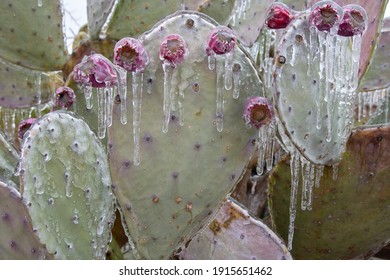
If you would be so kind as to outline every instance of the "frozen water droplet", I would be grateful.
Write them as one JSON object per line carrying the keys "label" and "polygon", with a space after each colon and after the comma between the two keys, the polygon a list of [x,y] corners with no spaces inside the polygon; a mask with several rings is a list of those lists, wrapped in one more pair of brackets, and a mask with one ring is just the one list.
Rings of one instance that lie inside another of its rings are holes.
{"label": "frozen water droplet", "polygon": [[50,161],[52,157],[51,154],[52,153],[46,152],[44,154],[44,161],[46,162]]}
{"label": "frozen water droplet", "polygon": [[38,7],[42,7],[43,5],[43,0],[37,0],[37,5]]}
{"label": "frozen water droplet", "polygon": [[107,109],[106,103],[106,99],[105,88],[99,88],[97,89],[98,101],[98,136],[101,140],[105,137],[106,129],[107,117],[107,113],[106,109]]}
{"label": "frozen water droplet", "polygon": [[112,125],[113,106],[114,89],[115,88],[106,88],[105,91],[106,100],[106,104],[107,108],[106,107],[107,115],[107,127],[111,127]]}
{"label": "frozen water droplet", "polygon": [[216,100],[216,120],[217,130],[218,132],[222,132],[223,128],[223,123],[224,115],[223,111],[224,105],[224,89],[225,91],[223,76],[224,68],[224,60],[219,57],[217,57],[216,62],[216,71],[217,77],[216,84],[217,90],[216,88],[217,93]]}
{"label": "frozen water droplet", "polygon": [[233,98],[236,99],[239,97],[240,91],[240,83],[241,83],[240,79],[241,67],[239,64],[235,64],[233,67],[233,71],[232,75],[233,79]]}
{"label": "frozen water droplet", "polygon": [[133,72],[132,75],[132,80],[133,102],[133,127],[134,149],[134,165],[139,165],[140,163],[139,144],[140,146],[140,136],[141,114],[142,93],[143,89],[143,73]]}
{"label": "frozen water droplet", "polygon": [[233,62],[234,52],[228,52],[224,55],[225,57],[225,62],[224,81],[224,86],[226,90],[230,90],[232,87],[233,83],[232,78],[232,74]]}
{"label": "frozen water droplet", "polygon": [[315,187],[318,188],[320,187],[320,182],[322,175],[323,177],[324,166],[322,165],[320,165],[316,167],[315,183]]}
{"label": "frozen water droplet", "polygon": [[258,133],[258,159],[257,164],[256,171],[259,176],[263,174],[265,163],[264,159],[265,157],[266,144],[267,136],[267,126],[263,126],[259,128]]}
{"label": "frozen water droplet", "polygon": [[83,88],[84,94],[84,95],[86,103],[86,107],[88,110],[92,109],[92,98],[93,88],[90,86],[86,86]]}
{"label": "frozen water droplet", "polygon": [[118,90],[121,102],[120,105],[121,115],[120,120],[123,125],[127,124],[127,104],[126,100],[127,96],[127,84],[128,86],[127,77],[127,71],[121,67],[116,68],[119,74],[118,85]]}
{"label": "frozen water droplet", "polygon": [[166,133],[168,132],[168,128],[171,115],[171,103],[170,98],[171,86],[171,82],[173,74],[174,70],[175,72],[175,68],[173,68],[169,62],[165,61],[164,61],[162,67],[163,65],[164,81],[164,92],[163,111],[164,119],[162,132]]}
{"label": "frozen water droplet", "polygon": [[216,56],[214,52],[210,52],[209,56],[208,57],[208,66],[209,70],[214,70],[216,65]]}
{"label": "frozen water droplet", "polygon": [[79,218],[78,214],[74,213],[72,217],[72,221],[74,224],[78,224],[79,222]]}
{"label": "frozen water droplet", "polygon": [[37,99],[36,105],[37,109],[36,111],[37,115],[37,117],[40,117],[41,115],[41,88],[42,76],[41,72],[35,72],[35,91]]}

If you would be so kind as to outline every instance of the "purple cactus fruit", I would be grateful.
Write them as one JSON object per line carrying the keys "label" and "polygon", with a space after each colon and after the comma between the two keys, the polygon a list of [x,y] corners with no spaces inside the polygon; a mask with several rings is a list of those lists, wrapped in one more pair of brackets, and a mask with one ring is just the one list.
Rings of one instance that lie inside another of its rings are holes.
{"label": "purple cactus fruit", "polygon": [[271,5],[268,9],[266,18],[265,23],[270,29],[281,29],[287,27],[293,18],[292,12],[290,8],[286,5],[282,3],[276,2]]}
{"label": "purple cactus fruit", "polygon": [[218,55],[226,54],[227,53],[232,52],[235,46],[236,42],[236,37],[231,29],[228,28],[224,26],[218,26],[212,30],[209,36],[208,41],[207,52],[209,56],[212,52]]}
{"label": "purple cactus fruit", "polygon": [[75,94],[72,88],[65,86],[64,86],[56,89],[55,94],[55,105],[56,107],[60,107],[62,109],[67,109],[72,106],[75,100]]}
{"label": "purple cactus fruit", "polygon": [[170,63],[172,67],[176,67],[178,64],[182,63],[188,54],[188,51],[186,43],[184,39],[179,35],[175,34],[171,34],[164,38],[164,39],[160,46],[160,58],[162,61],[166,61]]}
{"label": "purple cactus fruit", "polygon": [[337,25],[341,21],[343,13],[343,9],[339,5],[332,1],[321,1],[312,6],[310,14],[310,24],[316,26],[319,31],[325,31],[329,32],[333,26]]}
{"label": "purple cactus fruit", "polygon": [[30,118],[23,120],[19,123],[18,128],[18,137],[21,141],[22,140],[25,133],[32,125],[36,123],[37,119],[35,118]]}
{"label": "purple cactus fruit", "polygon": [[84,57],[82,61],[74,67],[73,73],[74,73],[73,77],[76,82],[80,83],[84,86],[91,86],[97,88],[111,87],[117,84],[117,75],[115,70],[115,66],[105,57],[99,54],[93,54],[88,56]]}
{"label": "purple cactus fruit", "polygon": [[116,43],[114,50],[114,64],[118,65],[128,71],[133,72],[143,72],[145,68],[149,61],[149,56],[144,47],[140,41],[136,39],[128,37],[125,37]]}
{"label": "purple cactus fruit", "polygon": [[243,119],[246,124],[252,126],[256,127],[258,129],[264,125],[268,125],[275,120],[274,110],[272,104],[269,99],[264,97],[256,96],[248,99],[246,103],[245,108],[243,115]]}
{"label": "purple cactus fruit", "polygon": [[339,27],[338,31],[338,35],[348,37],[360,34],[364,32],[367,26],[367,22],[368,18],[365,10],[361,6],[352,4],[350,5],[343,6],[344,11],[344,15]]}

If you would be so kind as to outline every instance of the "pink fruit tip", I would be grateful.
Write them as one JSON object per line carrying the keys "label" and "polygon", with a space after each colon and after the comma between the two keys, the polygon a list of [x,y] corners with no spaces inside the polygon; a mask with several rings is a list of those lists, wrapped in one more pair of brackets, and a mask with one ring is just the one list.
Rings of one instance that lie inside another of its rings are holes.
{"label": "pink fruit tip", "polygon": [[268,9],[266,18],[265,23],[270,29],[279,29],[286,28],[293,18],[292,12],[290,8],[286,5],[282,3],[276,2],[278,3],[273,3]]}
{"label": "pink fruit tip", "polygon": [[75,94],[72,88],[65,86],[64,86],[56,89],[55,94],[55,106],[60,108],[63,109],[67,109],[72,106],[75,100]]}
{"label": "pink fruit tip", "polygon": [[160,46],[160,59],[163,61],[169,62],[173,68],[174,67],[175,67],[184,61],[188,53],[188,51],[186,43],[184,39],[179,35],[175,34],[171,34],[164,38],[164,39]]}
{"label": "pink fruit tip", "polygon": [[256,127],[258,129],[264,125],[268,125],[272,122],[274,122],[275,118],[273,106],[269,99],[264,97],[256,96],[257,97],[252,97],[248,99],[246,103],[245,108],[243,115],[243,119],[246,124]]}
{"label": "pink fruit tip", "polygon": [[80,83],[84,86],[91,86],[97,88],[111,87],[117,85],[117,75],[115,69],[115,65],[105,57],[99,54],[94,54],[84,57],[82,61],[74,67],[73,73],[73,77],[76,82]]}
{"label": "pink fruit tip", "polygon": [[343,6],[344,12],[344,16],[341,23],[340,23],[338,31],[338,35],[348,37],[356,35],[359,35],[363,33],[367,27],[367,22],[368,18],[365,10],[361,6],[352,4],[350,5]]}
{"label": "pink fruit tip", "polygon": [[133,72],[143,72],[146,66],[149,62],[149,56],[141,42],[137,39],[131,38],[126,36],[116,43],[114,50],[114,64],[118,65],[128,71]]}
{"label": "pink fruit tip", "polygon": [[228,53],[233,51],[236,43],[236,37],[231,29],[228,28],[224,26],[218,26],[212,30],[209,36],[208,41],[207,52],[210,56],[211,52],[213,52],[218,55],[220,55]]}
{"label": "pink fruit tip", "polygon": [[23,120],[19,123],[18,128],[18,137],[21,141],[22,140],[24,135],[29,128],[34,124],[36,123],[37,119],[35,118],[29,118],[24,120]]}
{"label": "pink fruit tip", "polygon": [[310,14],[310,18],[309,20],[312,25],[316,26],[319,31],[330,31],[332,27],[339,23],[341,19],[343,14],[343,10],[341,6],[332,1],[321,1],[312,6]]}

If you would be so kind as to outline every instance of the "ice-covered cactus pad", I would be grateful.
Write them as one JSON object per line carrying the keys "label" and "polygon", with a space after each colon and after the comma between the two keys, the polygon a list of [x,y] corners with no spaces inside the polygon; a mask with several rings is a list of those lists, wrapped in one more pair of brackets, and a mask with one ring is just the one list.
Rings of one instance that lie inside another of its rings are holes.
{"label": "ice-covered cactus pad", "polygon": [[33,227],[41,242],[45,244],[49,252],[59,259],[104,259],[111,236],[110,231],[113,225],[115,200],[111,188],[111,179],[105,150],[84,121],[77,118],[72,114],[60,111],[56,111],[48,114],[37,121],[24,136],[20,163],[21,191],[24,202],[30,215]]}
{"label": "ice-covered cactus pad", "polygon": [[14,178],[13,175],[17,166],[19,155],[18,151],[8,142],[7,138],[4,133],[0,130],[0,178],[3,182],[7,182],[12,178]]}
{"label": "ice-covered cactus pad", "polygon": [[261,259],[273,259],[277,260],[284,259],[292,259],[283,241],[270,229],[261,221],[253,217],[244,209],[232,200],[227,200],[218,211],[214,218],[208,226],[201,231],[188,243],[181,249],[180,256],[181,259],[206,259],[210,260],[233,259],[244,259],[248,260]]}
{"label": "ice-covered cactus pad", "polygon": [[[187,12],[180,12],[165,19],[140,38],[151,59],[143,74],[143,81],[138,81],[135,88],[145,90],[142,96],[142,112],[139,107],[134,108],[142,115],[132,117],[131,89],[128,90],[127,107],[128,124],[124,126],[120,123],[121,107],[118,103],[114,108],[113,124],[109,131],[109,159],[116,193],[127,227],[142,258],[167,258],[180,243],[184,241],[206,224],[210,216],[223,200],[239,179],[249,158],[256,146],[254,129],[247,129],[241,119],[246,100],[250,95],[263,95],[263,87],[255,69],[251,62],[237,46],[226,53],[218,55],[208,47],[212,32],[218,32],[217,23],[202,14]],[[165,49],[185,55],[183,60],[176,60],[174,67],[167,59],[173,60],[173,55],[160,52]],[[222,32],[218,38],[232,44],[232,38],[229,32]],[[137,167],[133,161],[134,153],[140,154],[140,163]],[[134,127],[140,127],[139,135],[132,135]],[[139,139],[139,148],[134,145],[133,136]],[[141,105],[138,97],[133,104],[137,106]],[[180,36],[173,36],[171,41],[165,40],[171,34]]]}
{"label": "ice-covered cactus pad", "polygon": [[[377,127],[356,128],[347,143],[347,149],[338,168],[325,167],[319,188],[313,188],[314,197],[312,211],[297,210],[294,238],[291,253],[295,259],[336,259],[369,258],[390,241],[389,211],[390,193],[390,176],[389,168],[390,134],[389,127]],[[285,158],[274,170],[270,178],[270,190],[269,201],[271,215],[275,230],[286,240],[288,233],[290,189],[290,172],[289,161]],[[300,205],[300,197],[297,204]]]}
{"label": "ice-covered cactus pad", "polygon": [[51,259],[52,257],[46,250],[44,246],[38,242],[26,215],[23,202],[19,192],[6,184],[0,181],[0,216],[1,214],[0,223],[0,259]]}

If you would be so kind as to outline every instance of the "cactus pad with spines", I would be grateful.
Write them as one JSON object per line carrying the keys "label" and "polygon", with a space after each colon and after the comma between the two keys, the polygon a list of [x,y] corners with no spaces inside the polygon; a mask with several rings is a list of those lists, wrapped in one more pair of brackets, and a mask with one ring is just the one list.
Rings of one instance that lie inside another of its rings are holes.
{"label": "cactus pad with spines", "polygon": [[181,259],[191,259],[195,260],[199,259],[218,260],[236,259],[247,260],[262,259],[271,260],[292,259],[283,241],[270,229],[261,221],[253,217],[244,209],[235,202],[231,200],[226,200],[209,225],[202,230],[188,243],[182,248],[179,255]]}
{"label": "cactus pad with spines", "polygon": [[[379,127],[356,128],[347,143],[347,149],[335,175],[331,167],[326,167],[319,188],[313,188],[314,198],[312,211],[305,211],[297,210],[293,246],[291,253],[295,259],[338,259],[369,258],[390,241],[390,218],[388,205],[390,200],[389,175],[390,127]],[[274,229],[287,241],[289,219],[290,179],[290,170],[288,158],[276,165],[270,179],[270,210]],[[334,181],[333,177],[338,177]]]}
{"label": "cactus pad with spines", "polygon": [[[118,202],[140,255],[146,258],[167,258],[178,245],[207,223],[209,216],[237,182],[255,148],[254,130],[245,128],[245,124],[236,118],[243,113],[245,101],[250,95],[263,95],[263,87],[255,69],[251,62],[237,46],[233,54],[233,63],[239,71],[240,83],[237,88],[240,93],[238,99],[233,99],[231,90],[224,90],[223,82],[219,86],[224,96],[224,107],[223,132],[217,132],[216,111],[217,73],[208,68],[206,48],[209,34],[218,24],[202,14],[185,12],[172,15],[140,38],[150,56],[150,62],[144,73],[141,121],[140,126],[140,166],[133,165],[134,148],[133,143],[131,107],[131,90],[127,99],[128,123],[124,127],[119,121],[120,105],[114,107],[113,125],[109,131],[109,160]],[[188,55],[177,68],[178,78],[173,84],[183,91],[184,124],[180,125],[180,113],[172,111],[167,133],[162,132],[164,120],[163,103],[164,75],[159,54],[160,44],[168,34],[179,34],[187,42]],[[149,88],[151,94],[146,93]]]}
{"label": "cactus pad with spines", "polygon": [[38,8],[37,1],[24,0],[18,1],[0,1],[0,8],[2,12],[0,24],[3,28],[0,29],[0,57],[8,62],[17,64],[34,70],[51,71],[62,69],[67,57],[62,24],[62,13],[60,1],[43,1],[43,6]]}
{"label": "cactus pad with spines", "polygon": [[27,216],[26,216],[23,202],[19,192],[1,181],[0,184],[0,259],[7,260],[13,259],[14,260],[19,259],[23,260],[27,259],[31,260],[36,259],[52,259],[52,256],[47,252],[45,247],[37,241],[37,240]]}
{"label": "cactus pad with spines", "polygon": [[21,193],[31,217],[33,227],[42,243],[46,245],[49,252],[59,259],[104,259],[111,236],[110,232],[115,217],[114,208],[115,199],[111,189],[111,181],[106,154],[104,149],[86,123],[72,114],[60,111],[56,111],[45,115],[34,124],[25,135],[20,163]]}

